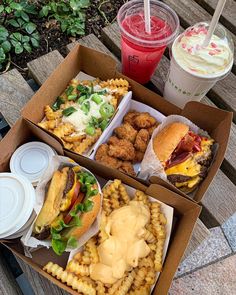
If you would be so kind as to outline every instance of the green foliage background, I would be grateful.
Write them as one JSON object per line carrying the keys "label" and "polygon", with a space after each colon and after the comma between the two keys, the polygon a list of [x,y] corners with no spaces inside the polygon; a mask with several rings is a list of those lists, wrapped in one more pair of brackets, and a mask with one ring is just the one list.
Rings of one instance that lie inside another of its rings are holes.
{"label": "green foliage background", "polygon": [[57,21],[60,26],[61,31],[69,36],[77,37],[76,36],[85,34],[85,28],[86,10],[90,4],[90,0],[70,0],[64,1],[60,0],[46,1],[34,1],[20,0],[16,1],[10,0],[2,0],[0,6],[0,72],[8,69],[11,63],[11,55],[16,54],[21,54],[25,52],[31,53],[34,48],[38,48],[40,45],[40,36],[35,23],[36,19],[40,18],[46,21],[53,19]]}

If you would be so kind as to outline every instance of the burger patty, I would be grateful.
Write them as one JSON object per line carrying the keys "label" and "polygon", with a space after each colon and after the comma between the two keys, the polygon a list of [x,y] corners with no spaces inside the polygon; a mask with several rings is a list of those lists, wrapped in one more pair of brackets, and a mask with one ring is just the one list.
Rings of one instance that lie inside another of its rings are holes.
{"label": "burger patty", "polygon": [[[210,165],[212,159],[213,158],[209,157],[206,159],[202,158],[197,162],[201,165],[201,170],[199,174],[198,175],[199,177],[204,178],[206,177],[208,168]],[[185,182],[191,180],[193,177],[183,175],[179,174],[170,174],[172,175],[168,175],[167,178],[172,184]]]}
{"label": "burger patty", "polygon": [[170,182],[174,184],[176,183],[180,183],[185,182],[192,179],[192,177],[187,176],[179,174],[171,174],[167,176],[167,178]]}
{"label": "burger patty", "polygon": [[51,233],[50,232],[50,227],[45,228],[41,233],[40,233],[32,235],[37,239],[40,240],[44,240],[48,238],[49,237]]}

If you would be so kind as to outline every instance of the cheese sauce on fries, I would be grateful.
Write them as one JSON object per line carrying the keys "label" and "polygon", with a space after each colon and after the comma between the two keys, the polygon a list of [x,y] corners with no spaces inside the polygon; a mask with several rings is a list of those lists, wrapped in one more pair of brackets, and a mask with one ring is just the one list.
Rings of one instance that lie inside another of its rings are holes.
{"label": "cheese sauce on fries", "polygon": [[105,230],[109,238],[98,246],[99,263],[90,265],[90,275],[93,280],[98,280],[106,284],[113,284],[119,279],[124,277],[125,272],[130,270],[138,265],[138,260],[145,257],[150,253],[150,249],[146,242],[142,237],[146,226],[150,219],[150,214],[147,206],[137,201],[130,201],[129,205],[120,208],[113,211],[107,218],[107,222]]}

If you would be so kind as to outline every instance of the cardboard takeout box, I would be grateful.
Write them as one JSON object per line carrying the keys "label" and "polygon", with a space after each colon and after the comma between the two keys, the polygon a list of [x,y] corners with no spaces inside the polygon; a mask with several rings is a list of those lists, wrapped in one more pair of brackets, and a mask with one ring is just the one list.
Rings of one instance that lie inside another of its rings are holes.
{"label": "cardboard takeout box", "polygon": [[[166,204],[174,208],[174,222],[166,258],[163,266],[163,270],[160,275],[153,294],[163,295],[167,293],[174,275],[180,262],[188,243],[196,221],[201,211],[201,207],[193,201],[183,197],[157,184],[153,184],[146,186],[134,179],[124,174],[120,174],[118,171],[114,170],[109,171],[106,167],[98,165],[94,162],[90,161],[84,157],[72,153],[70,157],[81,165],[90,164],[85,166],[98,176],[106,180],[111,180],[115,178],[120,178],[122,182],[137,189],[145,191],[149,195]],[[9,171],[9,161],[12,154],[16,148],[24,143],[35,140],[44,142],[48,144],[60,154],[63,155],[64,152],[57,140],[33,125],[33,124],[23,119],[19,119],[2,141],[0,143],[0,172],[5,172]],[[42,270],[42,268],[47,262],[52,261],[65,268],[69,253],[66,253],[60,257],[55,254],[52,250],[42,248],[34,252],[32,259],[26,257],[19,239],[2,242],[16,255],[42,275],[58,286],[72,294],[78,294],[78,293]],[[88,161],[83,163],[84,158]]]}
{"label": "cardboard takeout box", "polygon": [[[103,80],[122,77],[127,79],[130,83],[133,94],[133,99],[148,105],[159,111],[164,115],[179,114],[186,117],[202,129],[207,131],[212,138],[220,145],[214,161],[205,179],[198,187],[194,195],[194,201],[200,202],[208,188],[223,160],[229,136],[232,117],[232,113],[196,102],[191,102],[187,104],[183,110],[170,103],[157,94],[147,89],[143,86],[128,78],[119,73],[116,69],[116,61],[107,55],[97,51],[78,45],[70,53],[60,65],[56,69],[26,105],[21,113],[23,117],[33,123],[36,124],[42,120],[44,116],[44,106],[53,104],[56,99],[65,89],[70,81],[81,71],[91,76],[98,77]],[[186,197],[189,197],[170,184],[155,176],[149,179],[151,183],[160,184]],[[79,156],[80,161],[84,161],[85,165],[94,165],[96,164],[83,156]],[[73,156],[73,152],[66,151],[69,156]],[[101,169],[105,169],[103,165],[96,163]],[[113,173],[111,168],[106,167],[109,173]],[[122,177],[122,173],[118,172],[119,177]]]}

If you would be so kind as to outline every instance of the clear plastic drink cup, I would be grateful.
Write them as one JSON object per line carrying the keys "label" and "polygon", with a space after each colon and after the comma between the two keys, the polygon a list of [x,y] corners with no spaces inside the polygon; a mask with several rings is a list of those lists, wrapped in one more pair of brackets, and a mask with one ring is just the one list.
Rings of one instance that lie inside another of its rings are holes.
{"label": "clear plastic drink cup", "polygon": [[[231,52],[231,57],[225,65],[220,68],[219,66],[218,52],[214,50],[219,50],[216,43],[212,41],[209,45],[210,50],[209,61],[207,59],[207,54],[205,64],[200,60],[192,59],[192,64],[193,68],[199,61],[199,65],[202,71],[197,71],[196,68],[191,69],[191,60],[188,60],[189,64],[189,69],[184,61],[182,64],[180,59],[176,53],[176,45],[186,33],[191,32],[191,30],[204,28],[208,29],[209,25],[209,22],[201,22],[203,23],[198,23],[192,27],[188,28],[184,33],[177,37],[172,45],[171,54],[171,60],[170,67],[164,89],[164,98],[181,108],[183,108],[186,103],[190,101],[200,101],[215,84],[219,80],[225,78],[231,70],[233,63],[233,52],[234,48],[232,39],[231,37],[224,27],[219,24],[213,34],[221,39],[228,47]],[[214,73],[212,70],[215,61],[210,58],[215,56],[216,70]],[[191,46],[188,44],[181,44],[190,50],[191,50]],[[213,55],[215,51],[216,55]],[[203,73],[204,69],[206,73]]]}
{"label": "clear plastic drink cup", "polygon": [[144,2],[141,0],[131,0],[123,5],[120,9],[117,16],[118,23],[121,31],[121,43],[122,65],[122,73],[140,83],[144,84],[149,81],[159,62],[166,48],[176,37],[179,31],[179,20],[177,15],[168,5],[156,0],[150,0],[151,14],[151,34],[145,33],[144,8]]}

